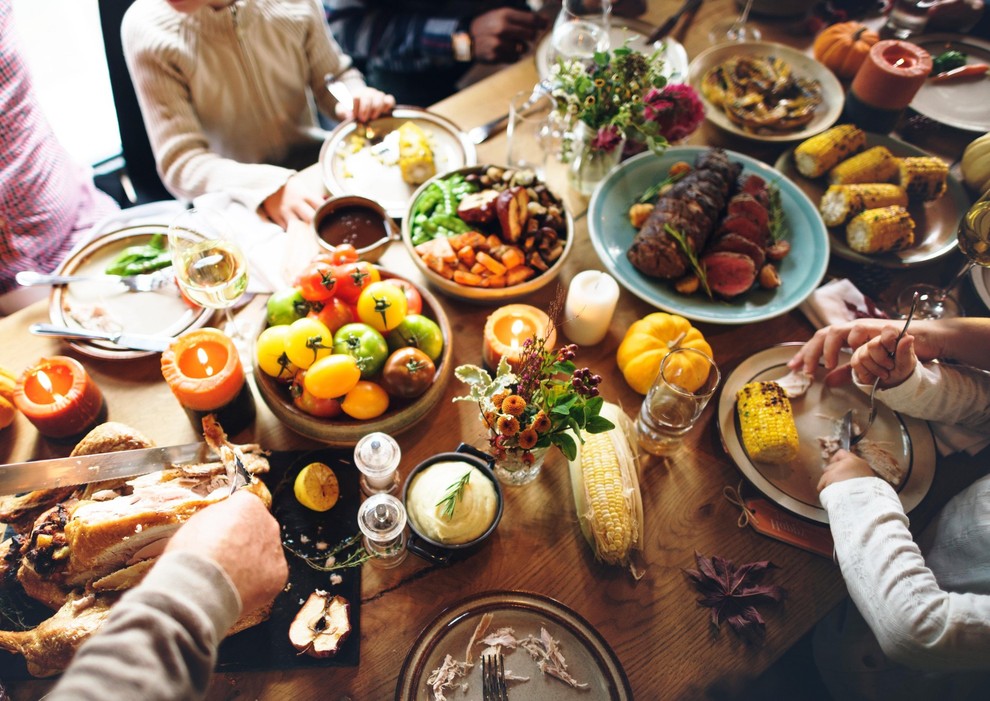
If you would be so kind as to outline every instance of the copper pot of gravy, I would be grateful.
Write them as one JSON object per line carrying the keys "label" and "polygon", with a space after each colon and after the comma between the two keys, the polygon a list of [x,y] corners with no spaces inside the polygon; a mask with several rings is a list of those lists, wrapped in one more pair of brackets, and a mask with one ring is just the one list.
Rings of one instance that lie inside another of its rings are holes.
{"label": "copper pot of gravy", "polygon": [[337,246],[347,243],[353,245],[357,250],[359,259],[369,262],[377,262],[391,242],[400,238],[400,229],[392,218],[388,216],[381,205],[370,199],[354,195],[346,195],[328,199],[318,209],[312,222],[319,242],[323,248],[331,251]]}

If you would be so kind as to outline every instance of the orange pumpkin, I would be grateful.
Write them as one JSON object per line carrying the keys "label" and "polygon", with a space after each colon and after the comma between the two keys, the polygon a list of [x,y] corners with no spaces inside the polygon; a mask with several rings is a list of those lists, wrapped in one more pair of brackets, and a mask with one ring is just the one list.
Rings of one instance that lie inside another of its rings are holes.
{"label": "orange pumpkin", "polygon": [[839,78],[852,79],[863,63],[870,49],[879,39],[877,32],[860,23],[851,21],[832,25],[823,30],[816,38],[813,45],[813,54],[815,58],[835,73]]}

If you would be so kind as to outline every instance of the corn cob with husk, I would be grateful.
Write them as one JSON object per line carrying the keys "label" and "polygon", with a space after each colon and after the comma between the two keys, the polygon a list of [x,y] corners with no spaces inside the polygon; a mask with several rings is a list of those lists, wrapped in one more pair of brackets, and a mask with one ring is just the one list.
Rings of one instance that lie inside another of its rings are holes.
{"label": "corn cob with husk", "polygon": [[795,164],[799,172],[806,177],[815,178],[822,176],[843,160],[865,148],[866,138],[865,132],[851,124],[837,126],[809,138],[797,146],[794,151]]}
{"label": "corn cob with husk", "polygon": [[592,434],[582,433],[583,443],[579,442],[576,458],[569,463],[573,494],[580,527],[596,558],[608,564],[628,566],[635,579],[642,577],[642,569],[635,561],[637,552],[642,550],[644,534],[644,517],[637,470],[638,457],[635,446],[635,427],[631,419],[616,405],[606,402],[599,413],[617,426],[608,432]]}
{"label": "corn cob with husk", "polygon": [[893,205],[908,206],[908,196],[904,189],[898,185],[883,183],[871,183],[867,184],[831,185],[823,195],[819,207],[824,223],[828,226],[838,226],[865,210]]}
{"label": "corn cob with husk", "polygon": [[860,253],[868,254],[901,250],[914,245],[914,221],[904,207],[897,205],[866,210],[852,219],[847,226],[846,233],[847,243],[851,249]]}
{"label": "corn cob with husk", "polygon": [[906,157],[900,159],[898,177],[900,185],[906,192],[910,199],[920,201],[929,201],[937,199],[943,195],[947,189],[948,165],[940,159],[935,157],[925,156],[923,157]]}
{"label": "corn cob with husk", "polygon": [[431,177],[436,174],[436,167],[431,147],[427,136],[423,129],[413,122],[406,122],[399,127],[399,164],[401,176],[406,183],[413,185],[421,184]]}
{"label": "corn cob with husk", "polygon": [[798,434],[790,402],[783,389],[775,382],[754,381],[743,386],[737,393],[737,409],[743,445],[751,459],[758,462],[777,463],[787,463],[797,456],[799,448]]}
{"label": "corn cob with husk", "polygon": [[881,183],[890,182],[897,178],[899,166],[899,161],[885,146],[876,146],[843,161],[829,171],[828,180],[830,184]]}

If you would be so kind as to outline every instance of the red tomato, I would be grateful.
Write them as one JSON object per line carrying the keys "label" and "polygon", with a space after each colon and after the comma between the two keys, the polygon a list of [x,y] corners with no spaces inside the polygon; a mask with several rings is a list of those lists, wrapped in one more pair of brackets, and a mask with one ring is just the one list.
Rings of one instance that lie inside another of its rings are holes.
{"label": "red tomato", "polygon": [[290,394],[296,407],[310,415],[322,418],[335,418],[341,415],[343,411],[339,400],[334,398],[318,398],[305,388],[304,381],[306,371],[300,371],[295,376],[290,387]]}
{"label": "red tomato", "polygon": [[359,258],[356,248],[351,244],[344,243],[335,247],[332,251],[318,255],[317,259],[326,261],[333,265],[340,265],[345,263],[356,262]]}
{"label": "red tomato", "polygon": [[399,287],[404,291],[407,301],[407,314],[421,314],[422,310],[422,298],[421,294],[415,286],[410,282],[406,280],[397,278],[387,278],[382,281]]}
{"label": "red tomato", "polygon": [[321,309],[310,313],[310,316],[314,316],[327,326],[330,331],[334,333],[340,328],[345,325],[357,321],[357,316],[354,308],[346,303],[338,297],[333,297],[325,302]]}
{"label": "red tomato", "polygon": [[381,280],[379,270],[373,265],[365,261],[359,261],[336,266],[335,271],[338,279],[337,288],[337,296],[350,304],[356,303],[361,291],[373,282]]}
{"label": "red tomato", "polygon": [[305,269],[298,279],[298,285],[304,298],[309,301],[324,301],[330,299],[335,293],[337,281],[333,266],[325,262],[315,261]]}

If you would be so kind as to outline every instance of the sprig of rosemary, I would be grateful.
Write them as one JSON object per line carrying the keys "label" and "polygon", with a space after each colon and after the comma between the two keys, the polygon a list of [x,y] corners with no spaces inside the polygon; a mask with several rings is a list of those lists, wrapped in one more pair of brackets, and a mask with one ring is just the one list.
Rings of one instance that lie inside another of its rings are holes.
{"label": "sprig of rosemary", "polygon": [[771,237],[774,242],[781,241],[787,236],[788,232],[783,209],[780,190],[776,183],[772,183],[767,186],[769,198],[769,205],[768,209],[769,217],[769,228]]}
{"label": "sprig of rosemary", "polygon": [[[335,556],[358,543],[362,537],[359,532],[341,541],[328,551],[318,553],[318,555],[307,555],[295,549],[283,542],[283,548],[300,559],[312,569],[322,572],[332,572],[358,566],[374,558],[374,554],[368,552],[363,546],[359,546],[342,560],[337,560]],[[319,564],[328,562],[329,561],[333,564]]]}
{"label": "sprig of rosemary", "polygon": [[637,203],[644,204],[652,202],[666,186],[674,184],[684,177],[690,171],[685,170],[670,175],[656,184],[650,187],[638,198]]}
{"label": "sprig of rosemary", "polygon": [[444,496],[436,505],[439,506],[443,505],[442,515],[450,521],[453,517],[457,500],[463,498],[463,491],[470,479],[471,471],[465,473],[462,477],[455,482],[449,485]]}
{"label": "sprig of rosemary", "polygon": [[675,229],[669,224],[665,224],[664,229],[678,244],[685,255],[688,259],[693,271],[698,278],[701,285],[709,299],[714,298],[708,282],[705,268],[698,259],[695,253],[683,234]]}

